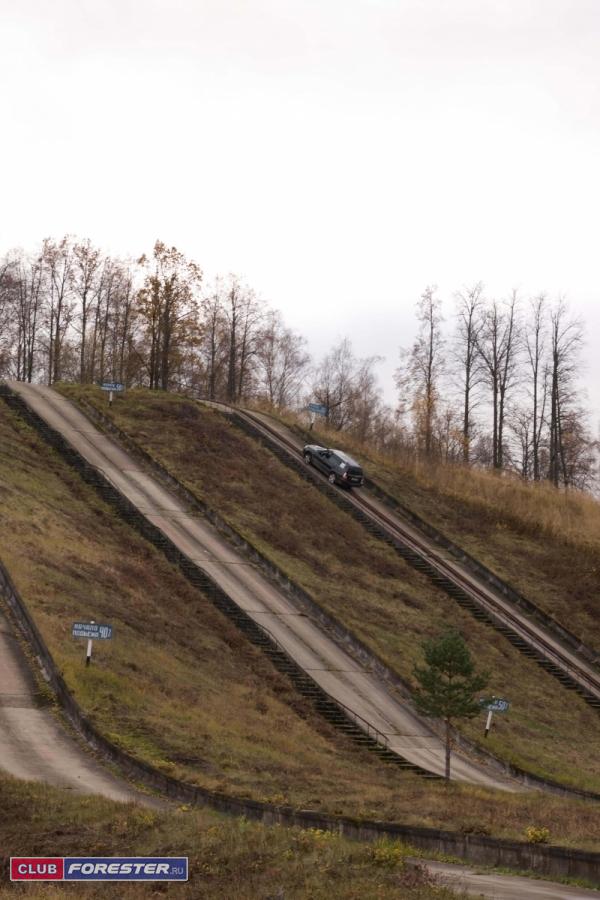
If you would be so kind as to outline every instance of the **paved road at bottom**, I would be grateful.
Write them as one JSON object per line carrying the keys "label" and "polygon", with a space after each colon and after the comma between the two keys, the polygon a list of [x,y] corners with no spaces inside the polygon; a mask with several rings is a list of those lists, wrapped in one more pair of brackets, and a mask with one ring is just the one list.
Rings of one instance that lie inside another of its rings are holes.
{"label": "paved road at bottom", "polygon": [[599,900],[600,892],[552,882],[519,876],[488,873],[473,867],[416,859],[414,863],[424,866],[431,874],[436,876],[444,885],[460,893],[462,891],[472,896],[490,898],[490,900],[550,900]]}

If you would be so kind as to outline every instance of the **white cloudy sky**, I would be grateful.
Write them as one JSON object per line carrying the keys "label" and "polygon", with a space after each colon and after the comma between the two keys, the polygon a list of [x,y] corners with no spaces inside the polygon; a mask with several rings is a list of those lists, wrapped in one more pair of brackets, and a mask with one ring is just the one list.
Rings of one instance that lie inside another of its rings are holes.
{"label": "white cloudy sky", "polygon": [[34,246],[42,237],[70,232],[89,237],[112,252],[137,254],[150,248],[157,236],[195,258],[208,273],[238,271],[308,337],[316,355],[347,334],[360,355],[385,355],[382,375],[389,388],[399,346],[409,344],[414,330],[414,303],[426,283],[437,283],[450,311],[453,290],[481,278],[497,297],[518,286],[525,296],[532,292],[564,293],[588,324],[587,377],[593,407],[600,411],[600,361],[595,342],[600,321],[597,223],[600,206],[600,0],[51,0],[0,0],[0,79],[2,104],[0,249]]}

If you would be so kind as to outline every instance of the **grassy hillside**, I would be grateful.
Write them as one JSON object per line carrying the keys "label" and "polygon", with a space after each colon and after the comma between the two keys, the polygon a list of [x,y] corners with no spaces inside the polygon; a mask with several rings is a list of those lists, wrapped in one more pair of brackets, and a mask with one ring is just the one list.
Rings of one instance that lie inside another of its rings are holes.
{"label": "grassy hillside", "polygon": [[[105,504],[2,403],[0,409],[0,555],[32,613],[76,698],[103,732],[133,753],[172,774],[209,787],[243,795],[310,806],[373,811],[387,803],[391,787],[403,779],[396,769],[376,761],[340,736],[298,696],[289,682],[195,589],[157,551],[117,518]],[[71,622],[81,619],[111,622],[115,639],[95,645],[93,666],[84,667],[85,642],[71,638]]]}
{"label": "grassy hillside", "polygon": [[[510,795],[454,784],[448,789],[380,764],[371,756],[351,747],[319,718],[313,718],[287,683],[151,546],[136,537],[24,423],[0,404],[0,555],[7,564],[78,700],[100,728],[138,756],[198,784],[233,793],[329,811],[521,839],[529,825],[549,828],[552,843],[600,850],[600,807],[596,804],[562,800],[538,793]],[[70,639],[70,622],[81,616],[112,621],[116,638],[97,650],[93,666],[87,671],[83,665],[84,644]],[[190,611],[199,627],[189,628]]]}
{"label": "grassy hillside", "polygon": [[[276,897],[321,900],[367,897],[451,900],[456,894],[436,886],[422,870],[415,870],[404,862],[408,849],[399,844],[386,843],[370,844],[353,843],[323,832],[276,827],[271,828],[237,819],[227,819],[206,811],[181,808],[163,814],[122,805],[97,798],[74,798],[65,792],[0,776],[0,842],[3,860],[0,881],[0,898],[79,897],[144,898],[169,892],[180,898],[235,898],[239,900],[257,900]],[[42,885],[25,883],[21,886],[7,884],[9,856],[143,855],[189,856],[189,883],[166,885],[132,884]]]}
{"label": "grassy hillside", "polygon": [[390,459],[343,435],[317,426],[313,434],[315,440],[354,452],[363,463],[368,474],[390,494],[438,528],[600,652],[600,503],[592,497],[577,491],[558,491],[546,482],[535,484],[523,481],[514,475],[466,468],[460,465],[442,465],[421,460],[409,462]]}
{"label": "grassy hillside", "polygon": [[[600,717],[492,630],[476,621],[407,565],[385,544],[368,536],[357,523],[216,412],[178,397],[147,392],[132,392],[114,406],[115,421],[158,458],[250,540],[383,657],[389,664],[408,679],[420,654],[419,641],[453,623],[465,635],[478,662],[492,672],[490,691],[512,699],[511,715],[499,718],[487,745],[499,755],[535,772],[576,785],[600,790],[600,762],[596,750],[600,736]],[[469,736],[481,740],[484,720],[470,723],[464,729]],[[99,392],[90,387],[86,393],[100,402]],[[79,396],[81,388],[68,388],[69,396]]]}

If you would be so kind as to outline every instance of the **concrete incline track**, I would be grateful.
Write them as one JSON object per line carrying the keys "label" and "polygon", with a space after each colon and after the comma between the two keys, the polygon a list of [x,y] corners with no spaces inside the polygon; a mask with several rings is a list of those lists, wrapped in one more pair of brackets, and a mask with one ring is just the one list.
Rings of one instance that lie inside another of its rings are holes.
{"label": "concrete incline track", "polygon": [[[567,686],[575,689],[593,706],[600,709],[600,671],[541,624],[535,621],[491,585],[442,548],[413,524],[402,517],[365,488],[350,491],[335,487],[344,499],[367,516],[370,521],[415,553],[443,579],[448,579],[458,589],[473,600],[497,629],[513,636],[513,642],[525,653],[545,662],[552,672]],[[234,409],[225,404],[206,402],[211,406],[229,413],[233,412],[295,459],[302,458],[303,443],[286,427],[267,415],[242,409]]]}
{"label": "concrete incline track", "polygon": [[41,781],[82,794],[99,794],[113,800],[138,803],[155,807],[164,807],[163,802],[137,791],[123,780],[115,777],[74,741],[48,708],[40,708],[33,679],[23,654],[9,622],[0,609],[0,769],[20,779]]}
{"label": "concrete incline track", "polygon": [[[13,382],[10,387],[51,427],[58,432],[119,491],[126,497],[189,558],[235,601],[254,621],[268,630],[291,657],[331,696],[370,723],[389,739],[389,748],[410,762],[436,774],[444,772],[444,749],[441,740],[409,706],[348,655],[305,615],[300,614],[291,601],[227,543],[208,522],[190,514],[184,504],[138,465],[112,440],[100,432],[67,400],[50,388]],[[509,790],[520,790],[518,784],[457,753],[454,758],[453,777],[457,780]]]}

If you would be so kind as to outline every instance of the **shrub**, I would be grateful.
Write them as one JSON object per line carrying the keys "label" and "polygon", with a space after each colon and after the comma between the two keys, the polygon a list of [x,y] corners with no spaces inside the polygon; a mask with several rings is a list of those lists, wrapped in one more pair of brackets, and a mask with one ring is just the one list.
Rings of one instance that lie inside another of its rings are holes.
{"label": "shrub", "polygon": [[371,857],[375,865],[386,868],[404,868],[406,853],[406,848],[400,844],[388,842],[382,842],[375,845],[371,851]]}
{"label": "shrub", "polygon": [[548,828],[541,826],[532,826],[534,825],[526,827],[525,834],[526,840],[530,843],[547,843],[550,837],[550,833]]}

